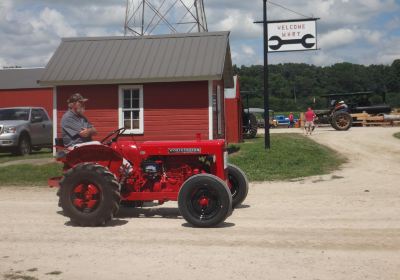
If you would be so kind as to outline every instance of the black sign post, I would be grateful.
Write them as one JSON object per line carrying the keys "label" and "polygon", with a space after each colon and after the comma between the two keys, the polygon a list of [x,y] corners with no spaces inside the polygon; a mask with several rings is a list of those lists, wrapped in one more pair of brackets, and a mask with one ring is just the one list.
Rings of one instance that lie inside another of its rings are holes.
{"label": "black sign post", "polygon": [[[265,149],[270,149],[270,133],[269,110],[269,80],[268,57],[269,49],[273,52],[278,52],[313,50],[318,50],[317,46],[316,37],[317,36],[316,23],[310,25],[308,22],[312,21],[316,22],[319,18],[294,19],[290,20],[271,21],[267,21],[267,0],[263,0],[263,21],[257,21],[253,23],[263,23],[264,43],[264,112],[265,134]],[[276,24],[278,23],[285,23],[289,25],[275,26],[275,30],[272,26],[271,33],[274,35],[270,38],[268,38],[268,24]],[[275,44],[268,45],[270,40]],[[277,30],[282,34],[274,34]]]}
{"label": "black sign post", "polygon": [[269,75],[268,66],[268,32],[267,9],[267,0],[263,0],[263,21],[257,21],[253,23],[263,23],[264,43],[264,107],[265,141],[265,149],[270,149],[270,133],[269,110],[269,98],[268,79]]}
{"label": "black sign post", "polygon": [[269,111],[269,98],[268,79],[269,75],[268,66],[268,33],[267,10],[267,0],[263,0],[263,18],[264,40],[264,113],[265,135],[265,149],[270,149],[270,132]]}

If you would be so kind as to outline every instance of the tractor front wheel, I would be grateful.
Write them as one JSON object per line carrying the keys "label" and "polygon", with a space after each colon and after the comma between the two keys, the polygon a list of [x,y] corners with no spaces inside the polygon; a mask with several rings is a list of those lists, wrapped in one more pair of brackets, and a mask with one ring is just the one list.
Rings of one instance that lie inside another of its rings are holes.
{"label": "tractor front wheel", "polygon": [[182,185],[178,197],[178,206],[181,213],[187,222],[197,227],[212,227],[224,222],[227,217],[232,213],[232,196],[229,189],[221,179],[211,174],[200,174],[191,177]]}
{"label": "tractor front wheel", "polygon": [[63,210],[64,214],[70,218],[72,223],[82,226],[99,226],[104,224],[112,219],[119,209],[120,195],[119,188],[119,184],[116,180],[114,175],[103,166],[92,163],[86,163],[78,165],[66,172],[60,183],[60,203]]}
{"label": "tractor front wheel", "polygon": [[246,199],[248,192],[248,181],[246,176],[242,170],[236,166],[232,164],[228,164],[228,177],[230,188],[232,195],[232,207],[234,208],[240,204]]}

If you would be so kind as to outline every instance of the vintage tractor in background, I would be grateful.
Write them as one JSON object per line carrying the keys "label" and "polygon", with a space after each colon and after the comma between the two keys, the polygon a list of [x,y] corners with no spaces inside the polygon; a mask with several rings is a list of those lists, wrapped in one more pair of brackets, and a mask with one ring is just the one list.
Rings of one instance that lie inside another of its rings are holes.
{"label": "vintage tractor in background", "polygon": [[314,111],[317,117],[315,121],[316,124],[329,124],[335,129],[341,131],[349,130],[352,126],[352,118],[349,112],[344,110],[336,110],[335,106],[336,105],[332,104],[331,108],[327,110],[316,110]]}
{"label": "vintage tractor in background", "polygon": [[[315,123],[326,124],[330,124],[337,130],[348,130],[353,124],[353,115],[351,114],[364,113],[363,112],[374,115],[391,113],[391,107],[385,103],[386,99],[385,92],[381,93],[379,98],[380,100],[379,104],[375,104],[370,100],[375,96],[379,96],[375,93],[370,91],[362,92],[346,93],[325,95],[320,97],[326,98],[329,109],[325,110],[315,110],[318,119]],[[337,109],[337,104],[341,101],[348,105],[346,110]]]}
{"label": "vintage tractor in background", "polygon": [[118,212],[120,205],[135,206],[141,206],[145,202],[157,201],[161,204],[167,201],[177,201],[180,212],[187,222],[197,227],[211,227],[220,224],[231,214],[233,209],[245,200],[248,192],[248,182],[244,173],[237,167],[227,163],[227,153],[224,140],[200,140],[200,134],[195,141],[153,141],[138,143],[134,141],[120,138],[125,129],[118,129],[110,134],[100,142],[94,143],[90,142],[79,145],[66,153],[60,142],[58,146],[62,149],[58,155],[57,160],[64,163],[64,173],[62,177],[49,179],[49,186],[59,186],[59,202],[65,215],[69,217],[73,223],[83,226],[97,226],[107,223]]}
{"label": "vintage tractor in background", "polygon": [[242,130],[243,138],[247,139],[251,139],[256,137],[258,129],[258,122],[256,117],[254,113],[249,112],[249,110],[247,109],[242,111],[242,120],[243,126]]}

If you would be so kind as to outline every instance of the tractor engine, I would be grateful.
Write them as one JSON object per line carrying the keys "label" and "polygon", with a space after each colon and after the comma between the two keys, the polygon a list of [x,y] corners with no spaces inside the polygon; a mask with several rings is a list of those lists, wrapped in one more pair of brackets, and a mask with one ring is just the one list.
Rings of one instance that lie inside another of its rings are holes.
{"label": "tractor engine", "polygon": [[203,173],[209,173],[213,167],[213,158],[209,156],[177,156],[173,157],[163,156],[159,156],[155,157],[150,157],[142,161],[139,168],[134,166],[133,170],[123,185],[122,190],[122,194],[128,196],[132,192],[178,192],[181,185],[191,176]]}
{"label": "tractor engine", "polygon": [[141,165],[141,169],[143,173],[143,177],[144,177],[149,180],[156,181],[160,179],[162,175],[163,171],[162,165],[162,161],[153,161],[145,160],[147,161],[143,161]]}

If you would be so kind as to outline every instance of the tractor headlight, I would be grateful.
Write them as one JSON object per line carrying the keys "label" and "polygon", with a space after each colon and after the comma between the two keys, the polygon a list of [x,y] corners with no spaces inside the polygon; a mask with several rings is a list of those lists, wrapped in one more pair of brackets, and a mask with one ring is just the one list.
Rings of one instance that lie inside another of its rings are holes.
{"label": "tractor headlight", "polygon": [[17,129],[15,126],[10,126],[12,127],[5,127],[4,129],[4,133],[9,133],[13,134],[16,133]]}

